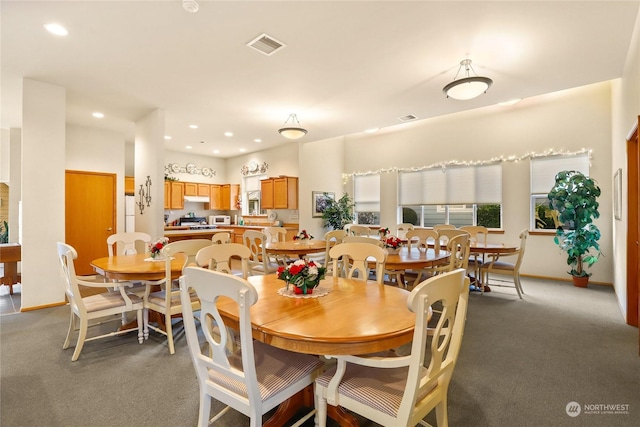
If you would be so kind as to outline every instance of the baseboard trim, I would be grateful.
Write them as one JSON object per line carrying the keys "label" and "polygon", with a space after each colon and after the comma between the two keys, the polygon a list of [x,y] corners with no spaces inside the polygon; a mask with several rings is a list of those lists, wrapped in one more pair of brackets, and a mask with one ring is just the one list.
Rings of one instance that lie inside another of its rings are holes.
{"label": "baseboard trim", "polygon": [[24,312],[37,310],[42,309],[55,307],[67,305],[66,301],[62,302],[61,302],[43,305],[39,306],[25,307],[21,307],[20,312]]}
{"label": "baseboard trim", "polygon": [[[566,282],[572,282],[572,278],[570,277],[562,278],[546,276],[523,274],[521,272],[520,276],[530,278],[537,279],[552,280]],[[589,284],[604,286],[613,286],[613,283],[605,282],[601,282],[589,280]]]}

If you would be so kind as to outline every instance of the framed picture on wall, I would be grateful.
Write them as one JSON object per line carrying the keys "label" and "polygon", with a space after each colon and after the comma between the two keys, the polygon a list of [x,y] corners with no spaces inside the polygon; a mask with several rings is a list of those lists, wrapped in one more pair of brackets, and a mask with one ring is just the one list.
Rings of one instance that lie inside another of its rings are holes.
{"label": "framed picture on wall", "polygon": [[327,206],[328,200],[335,200],[335,193],[330,192],[312,191],[312,217],[321,217],[324,211]]}

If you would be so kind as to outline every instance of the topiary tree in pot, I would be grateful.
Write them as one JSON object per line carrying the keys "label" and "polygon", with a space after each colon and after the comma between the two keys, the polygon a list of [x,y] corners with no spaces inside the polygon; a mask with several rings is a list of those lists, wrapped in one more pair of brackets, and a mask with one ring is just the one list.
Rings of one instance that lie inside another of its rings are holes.
{"label": "topiary tree in pot", "polygon": [[325,222],[324,227],[334,230],[339,230],[343,229],[345,224],[352,223],[355,217],[353,211],[355,204],[346,192],[340,199],[334,200],[327,197],[326,200],[326,205],[322,215],[322,217]]}
{"label": "topiary tree in pot", "polygon": [[575,286],[586,287],[590,274],[584,269],[593,265],[598,259],[601,253],[598,241],[601,236],[599,229],[593,222],[599,215],[597,199],[602,192],[594,180],[577,171],[562,171],[555,176],[555,185],[548,194],[550,208],[558,211],[558,218],[561,225],[557,228],[554,242],[559,245],[560,249],[567,253],[567,264],[571,266],[569,273],[573,278]]}

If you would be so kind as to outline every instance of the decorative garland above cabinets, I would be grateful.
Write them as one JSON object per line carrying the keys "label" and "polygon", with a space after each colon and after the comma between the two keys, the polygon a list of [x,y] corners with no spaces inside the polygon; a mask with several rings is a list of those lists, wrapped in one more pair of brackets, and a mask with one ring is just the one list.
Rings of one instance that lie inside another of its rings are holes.
{"label": "decorative garland above cabinets", "polygon": [[165,174],[178,173],[199,174],[208,177],[215,176],[216,172],[212,168],[206,167],[199,168],[193,163],[188,163],[183,167],[175,163],[170,163],[164,166]]}
{"label": "decorative garland above cabinets", "polygon": [[261,174],[265,174],[268,168],[268,165],[265,161],[261,164],[255,161],[251,161],[248,165],[244,165],[241,169],[242,175],[246,176],[250,174],[252,175]]}

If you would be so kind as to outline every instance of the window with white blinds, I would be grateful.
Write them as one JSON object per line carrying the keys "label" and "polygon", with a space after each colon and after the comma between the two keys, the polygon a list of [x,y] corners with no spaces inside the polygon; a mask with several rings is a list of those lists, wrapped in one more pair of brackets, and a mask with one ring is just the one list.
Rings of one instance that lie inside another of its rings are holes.
{"label": "window with white blinds", "polygon": [[530,168],[531,176],[530,180],[531,190],[531,194],[547,194],[555,184],[555,177],[557,173],[566,170],[575,170],[581,172],[587,176],[589,175],[589,158],[588,153],[568,156],[550,156],[546,157],[532,158],[530,162]]}
{"label": "window with white blinds", "polygon": [[463,204],[502,204],[502,164],[497,164],[485,165],[449,167],[445,169],[436,168],[413,172],[400,172],[399,177],[399,203],[404,206],[413,205],[440,205]]}
{"label": "window with white blinds", "polygon": [[263,176],[259,176],[255,175],[253,176],[247,176],[243,178],[244,182],[244,191],[247,192],[256,191],[260,191],[261,189],[260,179]]}
{"label": "window with white blinds", "polygon": [[371,175],[354,176],[354,194],[355,212],[380,212],[380,174],[373,174]]}

